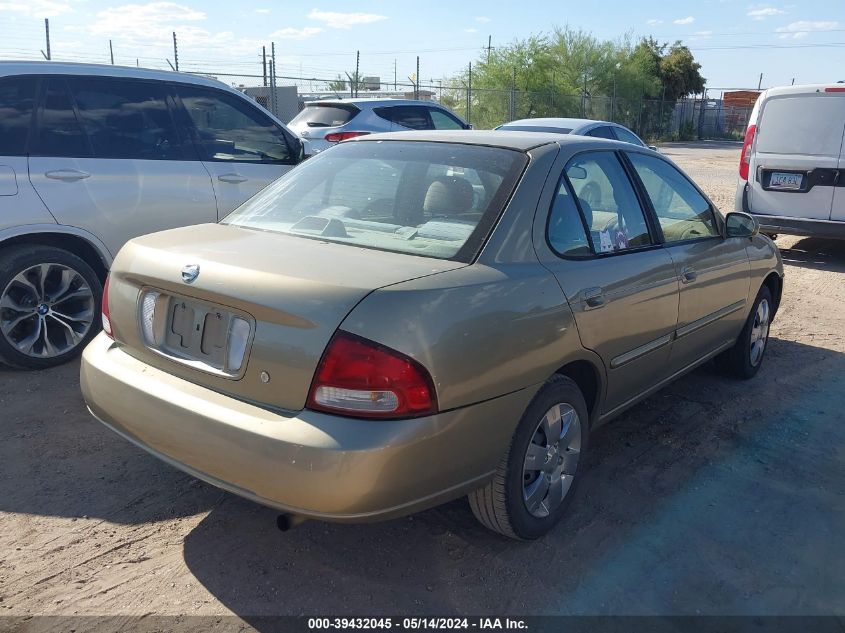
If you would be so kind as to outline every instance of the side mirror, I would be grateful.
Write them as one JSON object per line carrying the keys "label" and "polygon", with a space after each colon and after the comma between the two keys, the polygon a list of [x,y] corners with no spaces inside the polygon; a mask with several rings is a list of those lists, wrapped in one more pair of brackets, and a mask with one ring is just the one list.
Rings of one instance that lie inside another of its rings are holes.
{"label": "side mirror", "polygon": [[659,152],[659,150],[657,146],[653,145],[649,145],[648,148],[649,149],[656,152]]}
{"label": "side mirror", "polygon": [[751,238],[759,233],[759,223],[757,219],[749,214],[742,212],[732,212],[727,214],[726,219],[726,233],[727,237],[732,237]]}

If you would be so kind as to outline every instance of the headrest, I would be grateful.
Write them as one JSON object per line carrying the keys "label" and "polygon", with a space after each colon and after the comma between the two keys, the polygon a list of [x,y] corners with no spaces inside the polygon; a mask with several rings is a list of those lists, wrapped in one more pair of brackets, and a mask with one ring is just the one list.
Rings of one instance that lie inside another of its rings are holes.
{"label": "headrest", "polygon": [[443,176],[434,180],[428,188],[423,205],[423,211],[435,215],[453,215],[467,212],[473,208],[474,191],[472,185],[465,178]]}

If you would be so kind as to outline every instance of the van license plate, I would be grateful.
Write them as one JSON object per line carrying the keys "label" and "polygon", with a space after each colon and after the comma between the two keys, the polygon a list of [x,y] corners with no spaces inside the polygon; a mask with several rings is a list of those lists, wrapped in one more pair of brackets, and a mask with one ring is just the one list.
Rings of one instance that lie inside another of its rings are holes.
{"label": "van license plate", "polygon": [[801,189],[803,178],[803,174],[776,172],[772,172],[770,177],[769,186],[770,188],[779,189]]}

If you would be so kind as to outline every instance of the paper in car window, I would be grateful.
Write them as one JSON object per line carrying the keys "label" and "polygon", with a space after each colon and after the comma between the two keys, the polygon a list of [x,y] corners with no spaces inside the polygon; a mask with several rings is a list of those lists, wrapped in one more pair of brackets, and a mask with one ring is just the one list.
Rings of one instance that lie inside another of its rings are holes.
{"label": "paper in car window", "polygon": [[609,231],[603,229],[600,233],[600,252],[612,252],[614,249],[613,242]]}

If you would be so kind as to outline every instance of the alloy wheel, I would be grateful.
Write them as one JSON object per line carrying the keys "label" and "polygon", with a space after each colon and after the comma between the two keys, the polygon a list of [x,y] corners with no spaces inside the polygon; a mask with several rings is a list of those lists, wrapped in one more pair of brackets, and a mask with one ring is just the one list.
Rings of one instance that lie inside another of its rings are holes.
{"label": "alloy wheel", "polygon": [[24,355],[35,358],[53,358],[71,351],[87,336],[93,324],[95,313],[95,299],[93,291],[81,273],[65,265],[56,263],[45,263],[26,268],[11,279],[0,296],[0,333],[13,348]]}
{"label": "alloy wheel", "polygon": [[570,404],[560,403],[550,407],[539,423],[527,448],[523,463],[523,499],[526,507],[533,516],[540,518],[549,516],[560,505],[572,486],[579,461],[581,444],[581,424],[578,414]]}
{"label": "alloy wheel", "polygon": [[763,299],[758,305],[750,334],[750,363],[754,368],[761,362],[768,338],[770,323],[770,307],[767,299]]}

